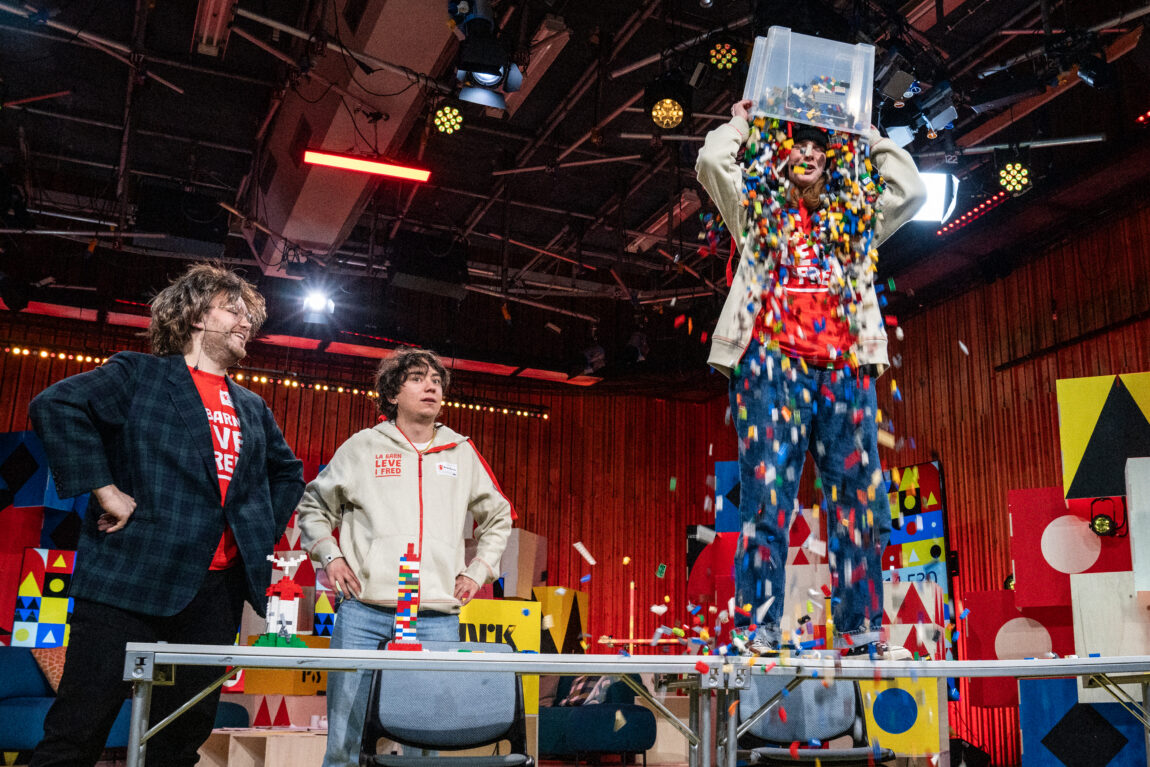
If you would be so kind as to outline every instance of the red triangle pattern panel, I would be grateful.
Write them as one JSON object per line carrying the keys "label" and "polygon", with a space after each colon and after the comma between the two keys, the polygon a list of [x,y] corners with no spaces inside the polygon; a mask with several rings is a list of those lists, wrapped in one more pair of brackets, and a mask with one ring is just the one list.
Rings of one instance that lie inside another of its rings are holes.
{"label": "red triangle pattern panel", "polygon": [[810,526],[806,519],[805,513],[796,515],[791,525],[789,533],[789,547],[798,547],[805,543],[811,532]]}
{"label": "red triangle pattern panel", "polygon": [[281,696],[276,715],[273,722],[273,726],[278,727],[290,727],[291,723],[290,716],[288,712],[286,704],[283,698]]}
{"label": "red triangle pattern panel", "polygon": [[261,700],[257,713],[252,723],[252,727],[267,727],[272,726],[272,721],[268,706],[268,701],[265,695]]}
{"label": "red triangle pattern panel", "polygon": [[924,605],[918,589],[913,587],[908,589],[901,605],[898,609],[895,622],[901,624],[934,623],[938,622],[933,610],[929,612]]}

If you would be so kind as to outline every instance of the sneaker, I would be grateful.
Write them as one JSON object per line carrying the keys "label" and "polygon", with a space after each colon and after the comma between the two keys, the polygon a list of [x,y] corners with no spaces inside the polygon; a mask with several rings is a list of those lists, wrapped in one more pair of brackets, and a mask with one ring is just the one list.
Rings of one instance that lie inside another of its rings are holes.
{"label": "sneaker", "polygon": [[777,642],[757,638],[753,638],[745,644],[742,650],[743,654],[747,656],[756,656],[760,657],[767,656],[775,656],[779,655],[779,647]]}
{"label": "sneaker", "polygon": [[873,659],[878,660],[901,661],[908,661],[912,659],[912,653],[907,649],[899,645],[891,646],[886,642],[881,640],[873,643],[871,652]]}
{"label": "sneaker", "polygon": [[906,661],[913,659],[912,653],[900,645],[890,646],[887,642],[880,640],[873,642],[856,645],[848,650],[846,655],[851,656],[867,655],[873,660]]}

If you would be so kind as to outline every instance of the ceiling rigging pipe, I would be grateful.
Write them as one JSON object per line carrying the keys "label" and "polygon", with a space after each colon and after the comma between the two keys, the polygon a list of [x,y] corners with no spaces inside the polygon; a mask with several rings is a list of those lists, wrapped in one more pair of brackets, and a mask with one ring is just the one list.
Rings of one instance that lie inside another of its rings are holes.
{"label": "ceiling rigging pipe", "polygon": [[119,206],[118,217],[118,232],[126,230],[128,220],[129,191],[128,186],[128,169],[135,115],[133,108],[133,100],[139,79],[137,75],[137,68],[143,53],[147,26],[148,0],[137,0],[134,18],[133,40],[131,58],[134,63],[128,73],[126,88],[120,148],[119,162],[116,179],[116,195]]}
{"label": "ceiling rigging pipe", "polygon": [[[1140,8],[1129,11],[1087,28],[1091,32],[1097,32],[1107,28],[1119,26],[1127,22],[1141,17],[1150,14],[1150,4],[1146,4]],[[1047,48],[1042,45],[983,71],[979,75],[980,79],[1010,68],[1016,64],[1033,59],[1045,54]],[[1048,14],[1043,12],[1044,35],[1049,36],[1049,21]],[[1043,4],[1045,9],[1045,0]]]}
{"label": "ceiling rigging pipe", "polygon": [[[298,68],[298,62],[287,54],[266,43],[240,27],[232,27],[232,32],[254,45],[259,49],[285,63],[290,67]],[[342,96],[353,101],[362,108],[370,112],[380,111],[375,106],[368,103],[348,90],[312,71],[305,75]]]}
{"label": "ceiling rigging pipe", "polygon": [[614,80],[645,67],[662,61],[675,54],[688,49],[715,36],[727,33],[732,30],[739,29],[751,23],[753,17],[748,15],[739,19],[724,27],[713,29],[702,34],[684,41],[663,51],[649,56],[615,70],[608,75],[608,79]]}
{"label": "ceiling rigging pipe", "polygon": [[[515,162],[517,166],[526,162],[574,108],[576,104],[591,88],[596,82],[599,74],[600,61],[596,60],[590,64],[565,100],[543,124],[543,130],[517,154]],[[624,24],[617,34],[609,58],[613,59],[631,39],[645,21],[659,5],[660,0],[646,0],[643,6],[635,11]],[[472,232],[502,192],[502,186],[507,182],[499,180],[487,201],[479,205],[468,217],[464,232],[466,236]]]}
{"label": "ceiling rigging pipe", "polygon": [[[335,42],[327,41],[326,47],[357,62],[377,70],[381,70],[402,76],[422,87],[448,95],[453,92],[453,88],[440,83],[430,76],[405,67],[381,60],[363,52],[352,50]],[[235,7],[235,15],[255,22],[305,41],[311,41],[314,35],[253,12],[240,7]]]}
{"label": "ceiling rigging pipe", "polygon": [[[95,48],[111,56],[133,68],[133,77],[140,62],[133,62],[130,57],[134,50],[122,43],[46,18],[43,22],[45,26],[65,32]],[[23,8],[6,3],[0,2],[0,10],[27,19],[39,16],[41,12],[29,6]],[[183,89],[150,71],[140,70],[147,76],[178,93],[183,94]]]}
{"label": "ceiling rigging pipe", "polygon": [[[150,64],[158,64],[174,68],[237,81],[268,88],[275,88],[276,84],[272,81],[241,74],[183,62],[153,55],[147,53],[142,59]],[[89,42],[74,35],[66,37],[59,37],[36,30],[23,28],[4,24],[0,24],[0,30],[47,40],[62,44],[70,44],[82,47],[94,48],[105,54],[109,51],[93,45]],[[109,47],[113,44],[111,40],[104,44]],[[125,60],[117,56],[120,61]]]}

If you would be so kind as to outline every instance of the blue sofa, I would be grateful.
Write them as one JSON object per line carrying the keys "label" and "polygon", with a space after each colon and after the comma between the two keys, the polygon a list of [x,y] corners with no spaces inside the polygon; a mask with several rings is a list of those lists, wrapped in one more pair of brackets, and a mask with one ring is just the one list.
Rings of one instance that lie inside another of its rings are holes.
{"label": "blue sofa", "polygon": [[[641,754],[646,765],[646,751],[654,745],[656,740],[656,722],[654,713],[647,708],[635,703],[635,692],[624,682],[618,679],[609,685],[604,702],[572,706],[558,706],[558,702],[566,699],[576,676],[560,676],[554,699],[556,705],[540,706],[538,721],[538,748],[540,757],[573,757],[578,765],[579,759],[588,758],[598,762],[602,754],[617,754],[625,765],[632,754]],[[622,714],[623,725],[616,730],[617,714]]]}
{"label": "blue sofa", "polygon": [[[32,751],[43,737],[43,721],[54,700],[55,695],[28,648],[0,646],[0,752]],[[125,700],[105,744],[105,748],[126,748],[128,739],[130,712],[130,700]],[[221,702],[216,719],[216,726],[247,726],[249,719],[246,709],[235,703]]]}

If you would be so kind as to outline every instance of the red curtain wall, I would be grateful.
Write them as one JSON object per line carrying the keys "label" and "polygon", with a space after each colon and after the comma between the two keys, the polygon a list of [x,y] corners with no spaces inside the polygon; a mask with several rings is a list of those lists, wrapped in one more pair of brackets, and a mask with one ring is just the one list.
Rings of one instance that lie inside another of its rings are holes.
{"label": "red curtain wall", "polygon": [[[1006,497],[1010,489],[1058,485],[1061,481],[1055,379],[1150,371],[1150,210],[1143,207],[1049,249],[1002,279],[903,320],[907,340],[894,349],[905,361],[880,381],[880,402],[902,436],[914,438],[915,446],[884,453],[884,465],[904,466],[938,457],[944,468],[951,540],[961,559],[956,592],[999,588],[1010,569]],[[685,526],[712,520],[703,506],[714,461],[734,458],[734,438],[724,421],[725,397],[698,404],[554,388],[517,391],[498,379],[460,380],[457,394],[548,406],[549,421],[451,410],[446,422],[474,438],[519,512],[519,525],[548,539],[549,584],[587,589],[592,599],[587,628],[592,642],[604,633],[622,637],[627,631],[628,582],[636,581],[636,634],[649,637],[659,624],[683,618]],[[304,460],[320,463],[351,433],[374,422],[374,407],[365,398],[263,385],[254,388],[266,397],[290,442]],[[0,340],[86,349],[140,348],[138,338],[100,330],[95,324],[7,315],[0,317]],[[0,365],[0,430],[25,429],[27,401],[46,385],[87,365],[5,355]],[[1019,762],[1017,712],[977,709],[962,703],[950,707],[955,733],[990,750],[996,765]],[[370,364],[331,364],[276,349],[262,352],[250,363],[362,385],[370,379]],[[581,540],[599,561],[590,569],[570,544]],[[672,609],[660,619],[647,609],[669,595]],[[897,380],[904,401],[891,402],[890,380]],[[666,578],[656,578],[657,565],[667,564]]]}
{"label": "red curtain wall", "polygon": [[[625,636],[628,628],[629,582],[636,582],[636,635],[649,638],[660,624],[690,619],[684,607],[686,526],[714,521],[704,505],[714,461],[733,459],[735,447],[724,421],[724,398],[704,404],[595,393],[565,386],[518,391],[495,379],[478,380],[458,376],[452,395],[548,407],[548,420],[449,408],[443,411],[443,422],[473,439],[518,512],[518,526],[548,539],[548,583],[589,591],[591,610],[586,623],[592,652],[613,652],[595,642],[601,635]],[[314,466],[325,462],[349,435],[376,422],[374,402],[361,396],[257,384],[249,386],[266,399],[297,456]],[[3,401],[0,405],[0,432],[30,428],[26,414],[29,400],[48,384],[94,365],[8,354],[0,358]],[[100,335],[93,326],[50,319],[0,316],[0,349],[11,343],[90,351],[143,347],[138,339],[125,332]],[[371,363],[342,366],[300,362],[298,353],[262,349],[244,362],[250,367],[267,367],[361,386],[371,381]],[[581,540],[599,563],[592,569],[571,546]],[[662,602],[669,595],[672,609],[663,618],[650,613],[649,605]],[[668,566],[662,579],[655,574],[660,563]]]}

